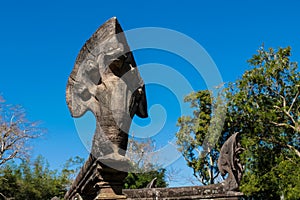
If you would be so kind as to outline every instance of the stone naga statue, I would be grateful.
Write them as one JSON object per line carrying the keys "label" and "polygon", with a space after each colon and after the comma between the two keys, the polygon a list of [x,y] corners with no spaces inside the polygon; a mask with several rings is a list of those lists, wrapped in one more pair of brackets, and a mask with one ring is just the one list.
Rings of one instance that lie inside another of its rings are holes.
{"label": "stone naga statue", "polygon": [[[144,83],[140,75],[122,29],[115,16],[101,26],[83,46],[76,60],[75,65],[67,83],[66,96],[68,107],[73,117],[81,117],[88,111],[92,112],[96,118],[96,129],[92,144],[91,154],[85,165],[82,169],[65,198],[72,199],[76,193],[84,199],[102,199],[101,195],[106,196],[105,192],[118,194],[112,199],[117,199],[120,192],[120,188],[123,180],[112,180],[106,177],[116,174],[120,175],[123,170],[116,168],[124,166],[126,160],[124,156],[126,152],[128,140],[128,132],[134,115],[144,118],[148,116],[147,111],[147,104]],[[96,184],[99,188],[98,197],[94,198],[92,194]],[[118,189],[113,188],[110,182],[118,183]],[[119,179],[125,178],[125,172]],[[110,191],[102,189],[112,187]],[[94,180],[98,178],[98,182]]]}
{"label": "stone naga statue", "polygon": [[123,155],[127,147],[128,132],[132,117],[136,114],[141,117],[147,117],[147,106],[144,85],[143,81],[140,76],[132,54],[126,42],[124,34],[116,18],[112,18],[97,30],[81,49],[76,61],[74,68],[69,78],[67,86],[66,95],[67,103],[70,111],[73,117],[81,117],[88,110],[92,112],[96,118],[97,125],[92,147],[92,154],[96,157],[102,157],[110,155],[114,157],[119,155]]}
{"label": "stone naga statue", "polygon": [[228,176],[224,182],[224,189],[227,191],[237,191],[242,177],[243,168],[241,164],[239,159],[239,155],[242,151],[243,150],[240,144],[238,137],[239,133],[235,133],[229,137],[225,142],[221,148],[220,152],[220,156],[218,160],[218,168],[222,176],[225,176],[228,172]]}

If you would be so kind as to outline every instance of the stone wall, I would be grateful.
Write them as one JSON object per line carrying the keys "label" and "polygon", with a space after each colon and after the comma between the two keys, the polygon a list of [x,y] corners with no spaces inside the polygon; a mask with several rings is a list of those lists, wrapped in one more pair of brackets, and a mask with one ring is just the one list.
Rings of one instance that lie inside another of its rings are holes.
{"label": "stone wall", "polygon": [[184,187],[172,188],[160,188],[138,189],[131,189],[123,190],[123,193],[127,196],[127,200],[183,200],[188,200],[192,199],[205,200],[211,199],[218,200],[234,200],[243,199],[243,194],[239,192],[225,192],[223,186],[220,184],[213,184],[215,185],[203,186]]}

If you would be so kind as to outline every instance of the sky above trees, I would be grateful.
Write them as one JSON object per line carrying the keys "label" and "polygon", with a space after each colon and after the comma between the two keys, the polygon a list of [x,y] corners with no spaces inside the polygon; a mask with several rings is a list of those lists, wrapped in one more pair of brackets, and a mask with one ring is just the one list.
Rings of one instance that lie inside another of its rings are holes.
{"label": "sky above trees", "polygon": [[[191,38],[203,47],[214,62],[224,82],[233,81],[242,75],[249,67],[247,61],[263,43],[266,48],[292,46],[292,59],[296,61],[300,59],[300,29],[299,24],[300,14],[298,10],[300,4],[297,0],[277,1],[247,1],[201,1],[128,1],[60,1],[56,0],[47,2],[30,0],[26,1],[5,1],[0,3],[0,45],[1,70],[0,77],[0,92],[9,104],[20,104],[25,108],[29,119],[33,121],[40,120],[48,132],[44,137],[34,142],[32,152],[34,156],[42,154],[54,168],[61,166],[69,157],[78,155],[86,158],[88,153],[80,138],[78,123],[71,118],[65,102],[65,90],[67,79],[73,67],[77,54],[84,43],[100,25],[113,16],[117,16],[124,30],[131,30],[144,27],[157,27],[166,28],[180,32]],[[152,114],[153,118],[143,121],[135,119],[136,123],[150,126],[148,133],[156,142],[157,149],[163,148],[172,142],[178,129],[175,125],[178,117],[182,114],[179,108],[183,100],[175,96],[174,90],[154,84],[148,84],[147,89],[149,108],[153,105]],[[204,78],[190,70],[191,66],[188,59],[160,49],[144,49],[133,52],[138,66],[153,63],[158,63],[177,70],[192,86],[193,90],[206,89]],[[192,176],[192,170],[186,168],[184,159],[180,158],[175,162],[168,161],[167,165]],[[150,132],[158,127],[151,126],[154,122],[159,123],[160,119],[154,116],[166,116],[165,122],[160,131]],[[159,68],[155,68],[153,74],[162,79],[174,79],[172,75],[159,77]],[[189,184],[184,179],[177,182],[172,182],[170,186]],[[92,120],[83,131],[93,132],[93,122]],[[135,135],[143,135],[136,130],[131,130]],[[179,41],[174,40],[174,44],[181,45]],[[162,106],[154,107],[155,103]],[[141,73],[144,78],[148,75]],[[141,38],[146,37],[140,33]],[[181,83],[177,80],[179,87]]]}

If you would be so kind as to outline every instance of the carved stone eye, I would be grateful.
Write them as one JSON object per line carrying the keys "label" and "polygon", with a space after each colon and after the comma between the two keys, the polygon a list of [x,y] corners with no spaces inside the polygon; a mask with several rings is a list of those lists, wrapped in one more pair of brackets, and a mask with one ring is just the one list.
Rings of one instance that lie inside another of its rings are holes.
{"label": "carved stone eye", "polygon": [[83,101],[88,101],[91,97],[91,95],[87,88],[82,91],[81,92],[79,95]]}
{"label": "carved stone eye", "polygon": [[100,85],[102,82],[101,76],[98,69],[94,68],[93,68],[88,71],[86,71],[86,73],[89,79],[96,85]]}

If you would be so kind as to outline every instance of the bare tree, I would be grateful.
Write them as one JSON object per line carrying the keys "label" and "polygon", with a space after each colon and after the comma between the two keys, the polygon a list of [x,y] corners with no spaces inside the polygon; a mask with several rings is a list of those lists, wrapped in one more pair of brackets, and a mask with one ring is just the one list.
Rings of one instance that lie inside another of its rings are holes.
{"label": "bare tree", "polygon": [[25,110],[20,106],[15,106],[6,104],[4,99],[0,95],[0,166],[12,159],[17,158],[23,159],[28,157],[28,151],[30,147],[28,143],[30,139],[36,138],[42,135],[44,131],[38,127],[38,122],[31,122],[27,120],[25,114]]}
{"label": "bare tree", "polygon": [[135,140],[133,136],[132,138],[130,138],[129,137],[127,154],[126,155],[128,158],[132,163],[134,168],[140,172],[145,172],[154,170],[160,167],[155,165],[156,162],[157,164],[157,158],[153,155],[152,151],[153,153],[155,149],[155,143],[151,138],[147,138],[142,140]]}

